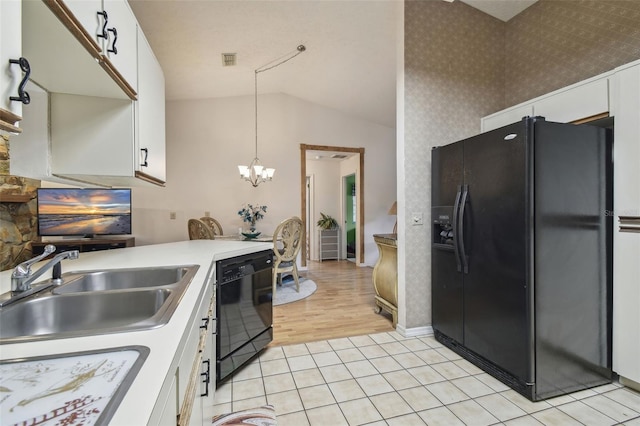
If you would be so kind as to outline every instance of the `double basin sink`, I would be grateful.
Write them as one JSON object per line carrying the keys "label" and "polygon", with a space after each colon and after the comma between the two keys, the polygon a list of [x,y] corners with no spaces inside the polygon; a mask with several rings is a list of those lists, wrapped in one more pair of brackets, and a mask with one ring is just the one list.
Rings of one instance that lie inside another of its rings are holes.
{"label": "double basin sink", "polygon": [[182,296],[198,269],[198,265],[183,265],[177,266],[69,272],[62,275],[62,284],[56,284],[46,281],[40,284],[46,289],[0,309],[0,344],[123,332],[149,329],[159,327],[167,323],[177,307]]}

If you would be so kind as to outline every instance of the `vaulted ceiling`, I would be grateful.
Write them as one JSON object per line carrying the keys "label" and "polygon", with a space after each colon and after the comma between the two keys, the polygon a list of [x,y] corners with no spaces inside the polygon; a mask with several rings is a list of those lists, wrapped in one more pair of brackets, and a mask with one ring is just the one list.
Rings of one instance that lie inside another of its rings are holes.
{"label": "vaulted ceiling", "polygon": [[[284,93],[389,127],[395,127],[396,57],[398,50],[398,2],[393,0],[372,1],[366,0],[345,0],[341,1],[309,0],[278,1],[224,0],[128,0],[164,71],[167,98],[171,100],[253,95],[255,69],[295,51],[298,45],[304,44],[307,50],[291,61],[258,76],[258,93]],[[485,11],[505,20],[515,10],[521,10],[536,0],[461,0],[474,7],[503,6]],[[237,65],[224,68],[221,57],[222,53],[237,53]],[[504,12],[513,5],[519,5],[516,9]]]}

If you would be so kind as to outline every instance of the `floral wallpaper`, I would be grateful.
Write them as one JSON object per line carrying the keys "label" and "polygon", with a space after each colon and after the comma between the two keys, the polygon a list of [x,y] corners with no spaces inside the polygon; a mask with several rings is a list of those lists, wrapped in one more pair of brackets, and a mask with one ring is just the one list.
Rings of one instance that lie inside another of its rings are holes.
{"label": "floral wallpaper", "polygon": [[[432,147],[446,144],[479,133],[481,117],[503,107],[504,23],[460,2],[449,3],[440,1],[407,1],[405,5],[405,100],[404,181],[406,198],[405,213],[406,232],[404,236],[405,256],[406,328],[426,326],[431,323],[430,275],[430,223],[431,193],[430,164]],[[412,212],[422,212],[424,220],[424,226],[411,226]]]}
{"label": "floral wallpaper", "polygon": [[634,0],[540,0],[505,24],[505,106],[511,106],[602,73],[640,58],[640,1]]}

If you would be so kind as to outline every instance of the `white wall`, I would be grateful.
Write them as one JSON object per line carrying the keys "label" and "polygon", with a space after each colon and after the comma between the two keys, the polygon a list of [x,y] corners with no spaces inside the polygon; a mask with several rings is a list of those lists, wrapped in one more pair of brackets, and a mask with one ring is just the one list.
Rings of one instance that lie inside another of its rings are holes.
{"label": "white wall", "polygon": [[[257,224],[257,229],[269,233],[285,218],[300,214],[300,143],[365,148],[365,264],[374,265],[378,255],[372,234],[388,232],[386,213],[395,196],[396,178],[394,129],[347,116],[334,110],[283,94],[260,95],[259,103],[258,154],[263,164],[277,169],[274,179],[255,188],[238,178],[237,165],[249,163],[254,156],[255,130],[253,96],[167,102],[166,114],[167,138],[167,184],[165,188],[136,187],[133,191],[133,227],[136,244],[141,245],[183,240],[188,239],[186,221],[192,217],[200,217],[207,211],[221,222],[226,234],[235,233],[243,225],[236,211],[246,202],[266,204],[268,208],[265,218]],[[170,212],[176,212],[176,220],[169,219]]]}

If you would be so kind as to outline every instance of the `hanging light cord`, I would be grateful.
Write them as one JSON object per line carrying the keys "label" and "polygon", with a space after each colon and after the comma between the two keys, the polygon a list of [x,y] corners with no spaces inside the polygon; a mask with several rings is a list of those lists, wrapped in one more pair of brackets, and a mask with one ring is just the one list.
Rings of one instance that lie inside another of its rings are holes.
{"label": "hanging light cord", "polygon": [[256,69],[255,72],[256,74],[262,72],[267,71],[276,67],[294,58],[306,50],[306,47],[303,45],[299,45],[296,49],[295,54],[290,53],[283,56],[287,58],[279,62],[272,65],[271,64],[275,62],[280,60],[281,58],[276,59]]}
{"label": "hanging light cord", "polygon": [[[303,45],[299,45],[296,49],[295,53],[293,54],[290,53],[284,56],[286,59],[279,58],[258,68],[254,72],[254,84],[255,88],[254,93],[255,117],[255,157],[258,158],[258,100],[257,102],[258,88],[257,79],[258,73],[264,72],[272,69],[294,58],[306,50],[306,47]],[[274,64],[272,64],[277,61],[281,61]]]}

